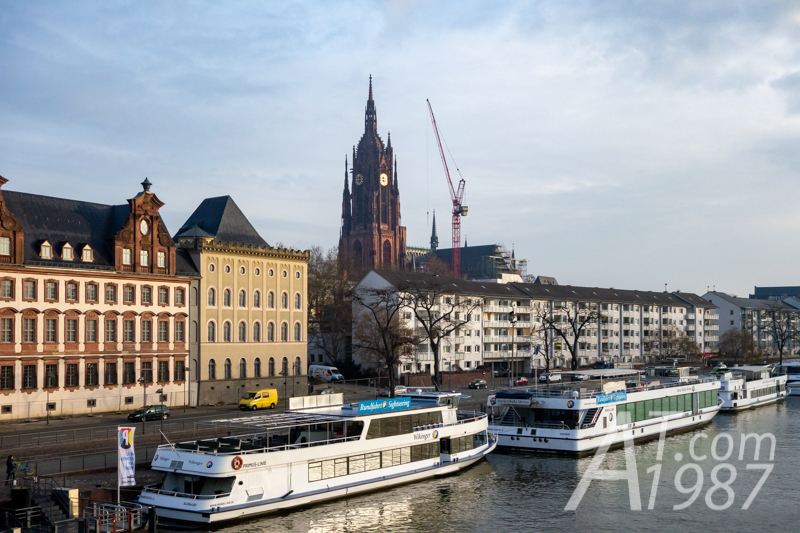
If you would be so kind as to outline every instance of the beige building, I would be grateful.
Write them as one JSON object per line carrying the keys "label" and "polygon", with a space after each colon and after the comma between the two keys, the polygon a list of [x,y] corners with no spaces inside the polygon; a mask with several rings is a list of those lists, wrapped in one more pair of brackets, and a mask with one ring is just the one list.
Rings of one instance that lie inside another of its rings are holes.
{"label": "beige building", "polygon": [[191,353],[193,377],[196,381],[197,402],[201,405],[238,402],[245,390],[259,388],[278,388],[280,397],[307,394],[306,364],[307,338],[307,274],[308,252],[272,247],[260,236],[229,196],[205,199],[174,236],[178,246],[189,254],[201,275],[197,295],[197,321],[193,325],[193,338],[198,340]]}

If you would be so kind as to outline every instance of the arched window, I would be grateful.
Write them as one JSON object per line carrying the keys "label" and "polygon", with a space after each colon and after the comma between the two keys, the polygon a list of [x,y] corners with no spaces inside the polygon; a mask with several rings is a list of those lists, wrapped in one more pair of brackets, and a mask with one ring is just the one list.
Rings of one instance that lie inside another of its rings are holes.
{"label": "arched window", "polygon": [[254,363],[254,377],[261,377],[261,361],[259,357],[256,357]]}
{"label": "arched window", "polygon": [[302,336],[301,325],[298,321],[294,326],[294,338],[295,342],[299,342],[302,341]]}
{"label": "arched window", "polygon": [[383,244],[383,254],[382,259],[384,268],[391,266],[392,247],[390,241],[386,240]]}
{"label": "arched window", "polygon": [[261,306],[261,294],[259,290],[255,290],[257,291],[254,291],[253,300],[253,307],[256,308],[260,308]]}
{"label": "arched window", "polygon": [[194,342],[199,342],[199,332],[198,325],[197,321],[192,321],[191,324],[192,331],[190,332],[191,338],[192,338]]}
{"label": "arched window", "polygon": [[247,326],[246,322],[242,321],[239,324],[238,332],[238,336],[239,342],[247,342]]}
{"label": "arched window", "polygon": [[287,342],[288,340],[288,324],[284,321],[281,325],[281,342]]}
{"label": "arched window", "polygon": [[231,293],[230,289],[225,289],[223,295],[223,305],[227,307],[231,307]]}
{"label": "arched window", "polygon": [[281,308],[284,309],[288,309],[289,306],[288,301],[288,293],[284,291],[281,295]]}
{"label": "arched window", "polygon": [[261,342],[261,325],[259,322],[255,322],[253,328],[253,342]]}
{"label": "arched window", "polygon": [[274,358],[270,357],[268,361],[268,372],[270,377],[276,376],[275,375],[275,363]]}
{"label": "arched window", "polygon": [[275,327],[274,323],[270,322],[267,327],[267,341],[270,342],[274,342],[275,340]]}
{"label": "arched window", "polygon": [[294,375],[301,375],[302,370],[302,366],[300,357],[296,357],[294,365]]}
{"label": "arched window", "polygon": [[288,359],[285,357],[283,357],[282,362],[282,375],[288,375]]}
{"label": "arched window", "polygon": [[240,359],[239,370],[240,378],[247,378],[247,364],[246,359],[242,358]]}
{"label": "arched window", "polygon": [[354,258],[356,265],[360,267],[363,266],[363,261],[362,246],[360,241],[355,241],[353,247]]}
{"label": "arched window", "polygon": [[269,291],[268,294],[267,307],[271,309],[275,309],[275,296],[273,291]]}
{"label": "arched window", "polygon": [[208,291],[208,306],[216,306],[216,292],[214,288],[209,288]]}
{"label": "arched window", "polygon": [[216,365],[214,359],[210,359],[209,362],[209,366],[208,371],[210,380],[215,380],[216,378]]}
{"label": "arched window", "polygon": [[216,342],[216,326],[214,322],[210,321],[208,324],[208,342]]}
{"label": "arched window", "polygon": [[226,321],[223,326],[223,342],[231,342],[231,323]]}
{"label": "arched window", "polygon": [[247,294],[245,290],[240,290],[239,295],[239,307],[246,307],[247,305]]}
{"label": "arched window", "polygon": [[300,293],[296,293],[294,299],[294,307],[296,310],[300,310],[302,304],[301,297]]}
{"label": "arched window", "polygon": [[230,358],[226,358],[224,364],[224,378],[227,379],[231,379],[232,373],[232,366]]}

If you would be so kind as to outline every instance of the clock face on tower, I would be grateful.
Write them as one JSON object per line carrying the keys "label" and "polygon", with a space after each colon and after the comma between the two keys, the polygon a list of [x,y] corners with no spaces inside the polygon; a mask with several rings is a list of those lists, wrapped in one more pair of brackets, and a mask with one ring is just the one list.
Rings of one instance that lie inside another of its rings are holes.
{"label": "clock face on tower", "polygon": [[360,186],[361,185],[363,184],[363,175],[361,174],[357,174],[355,180],[356,185]]}
{"label": "clock face on tower", "polygon": [[386,173],[382,173],[381,175],[380,173],[380,183],[382,186],[386,186],[388,183],[388,177]]}
{"label": "clock face on tower", "polygon": [[140,230],[142,235],[147,235],[149,230],[149,226],[147,221],[143,219],[140,223]]}

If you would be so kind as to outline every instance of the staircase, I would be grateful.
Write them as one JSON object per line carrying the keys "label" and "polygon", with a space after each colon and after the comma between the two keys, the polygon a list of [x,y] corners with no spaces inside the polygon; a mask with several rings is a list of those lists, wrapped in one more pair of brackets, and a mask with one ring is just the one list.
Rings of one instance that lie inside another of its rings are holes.
{"label": "staircase", "polygon": [[602,412],[603,408],[602,406],[587,410],[587,411],[583,418],[583,422],[581,425],[582,428],[591,428],[595,426]]}
{"label": "staircase", "polygon": [[56,489],[62,488],[53,477],[27,477],[20,479],[22,485],[31,489],[32,502],[40,509],[42,516],[46,522],[43,527],[39,527],[39,531],[48,531],[56,533],[80,532],[81,521],[75,518],[68,518],[67,514],[64,509],[65,502],[58,502],[63,497],[63,493]]}
{"label": "staircase", "polygon": [[508,407],[500,421],[500,426],[514,426],[518,425],[517,422],[517,416],[516,412],[512,407]]}

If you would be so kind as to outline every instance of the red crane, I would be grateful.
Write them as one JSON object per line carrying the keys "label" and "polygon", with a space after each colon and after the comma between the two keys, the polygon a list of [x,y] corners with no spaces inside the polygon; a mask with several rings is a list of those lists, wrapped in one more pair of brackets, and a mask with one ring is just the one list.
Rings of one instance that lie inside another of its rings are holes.
{"label": "red crane", "polygon": [[451,259],[454,277],[461,278],[461,267],[460,263],[461,255],[460,237],[461,229],[461,217],[467,215],[468,210],[467,206],[462,205],[464,195],[465,181],[463,178],[460,179],[457,190],[454,187],[450,175],[433,111],[428,99],[427,101],[432,123],[449,188],[453,205],[452,218],[452,259]]}

